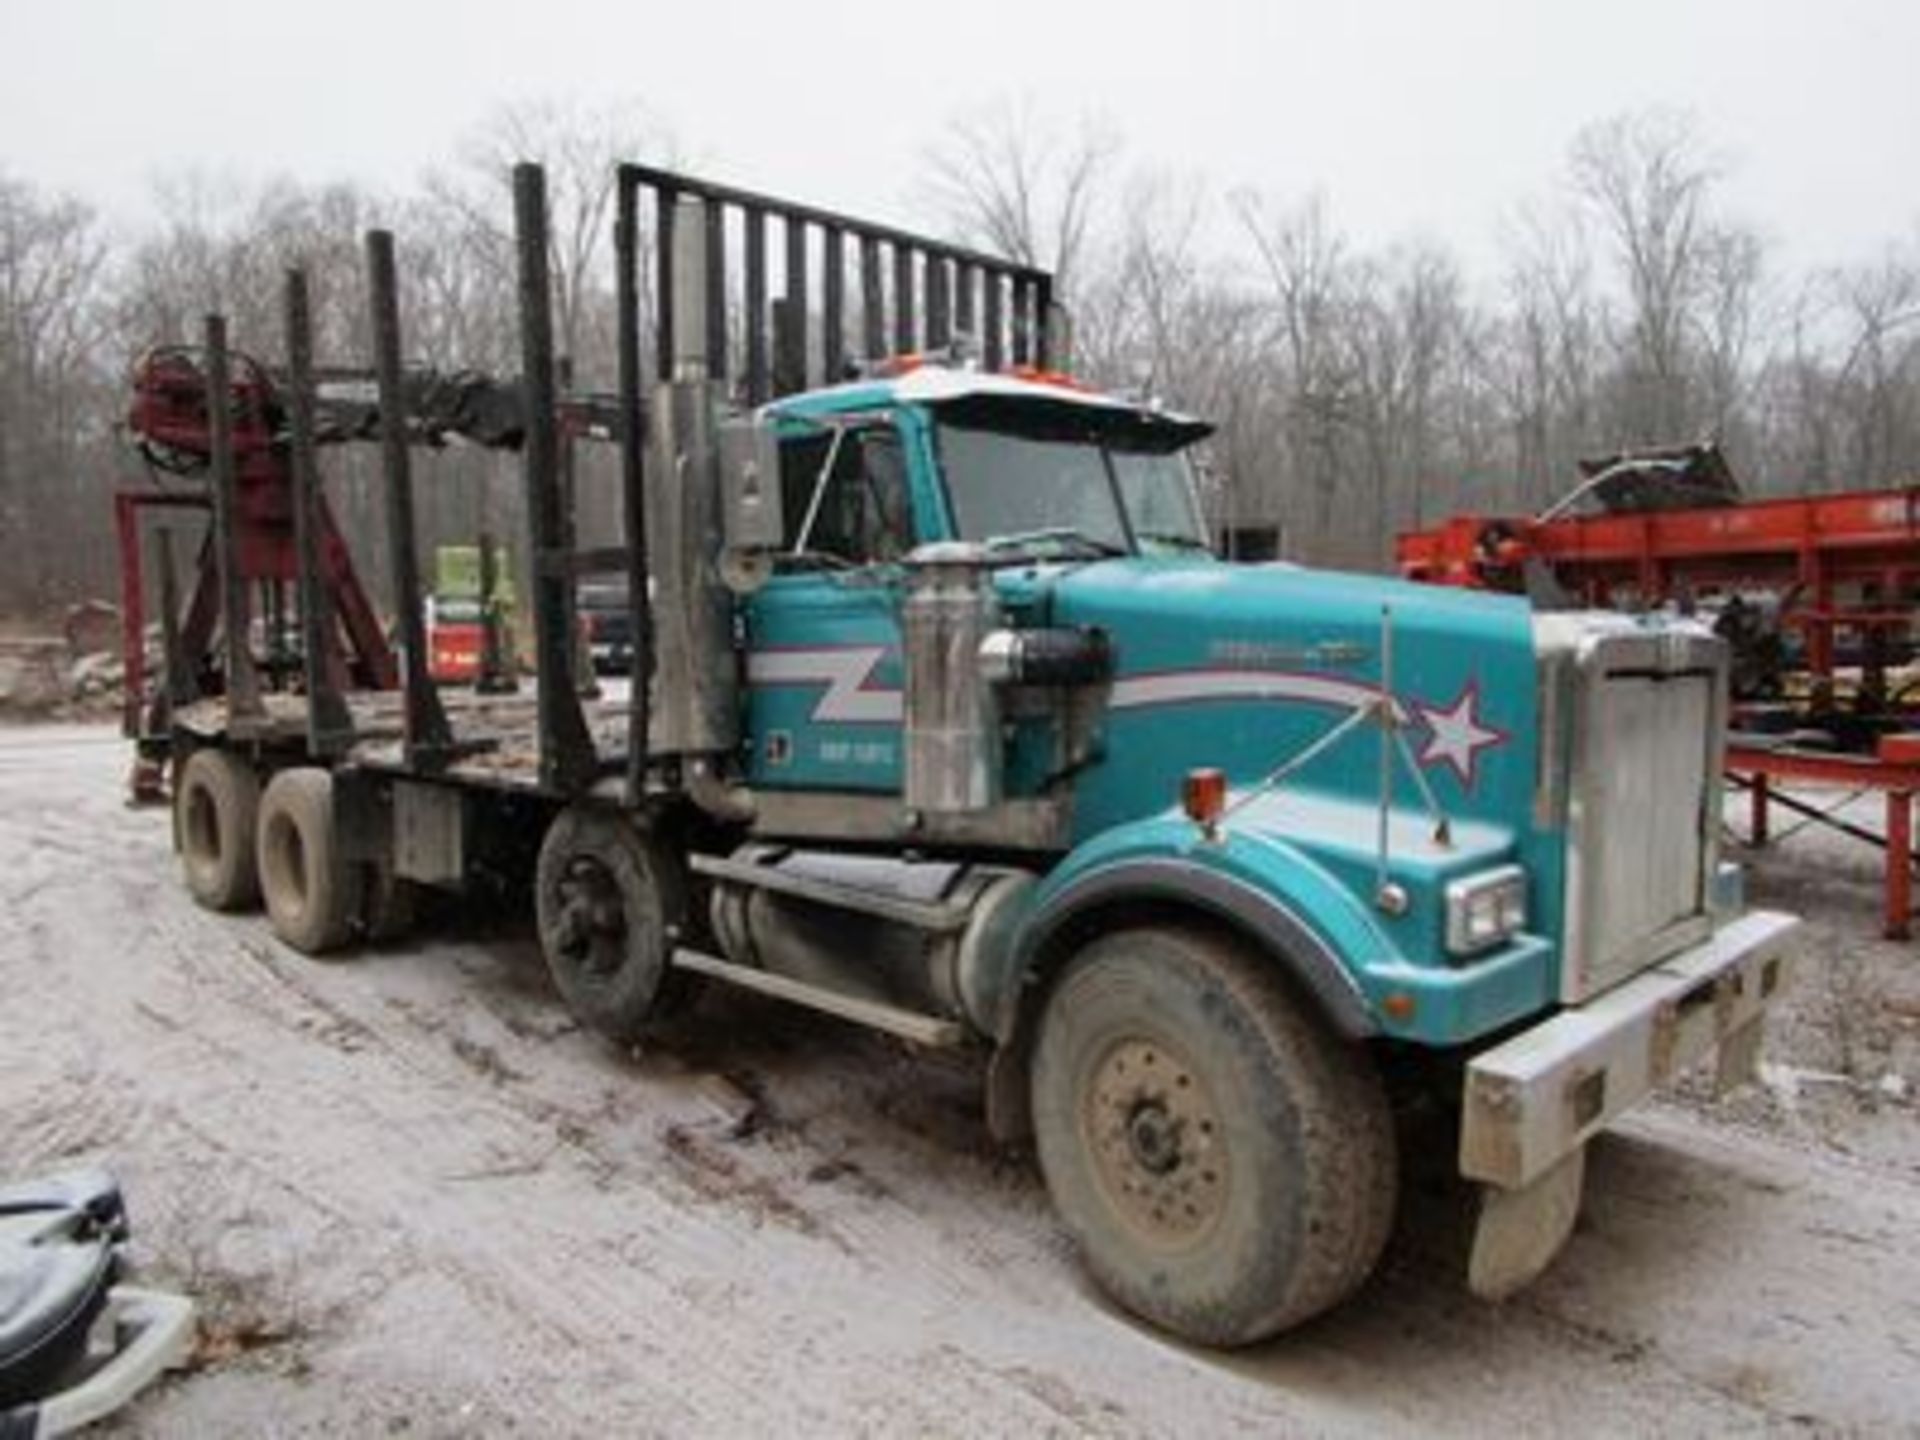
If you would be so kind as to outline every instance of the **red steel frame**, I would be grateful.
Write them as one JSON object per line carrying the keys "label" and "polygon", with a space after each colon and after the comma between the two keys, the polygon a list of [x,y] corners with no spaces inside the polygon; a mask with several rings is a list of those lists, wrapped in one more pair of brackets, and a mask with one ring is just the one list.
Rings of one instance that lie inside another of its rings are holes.
{"label": "red steel frame", "polygon": [[1832,680],[1838,630],[1905,630],[1914,623],[1913,601],[1920,596],[1920,487],[1755,501],[1732,506],[1546,520],[1466,515],[1449,519],[1434,529],[1400,535],[1396,548],[1397,565],[1408,578],[1479,588],[1520,590],[1522,566],[1531,559],[1544,562],[1563,586],[1589,606],[1613,606],[1628,598],[1641,605],[1723,591],[1765,588],[1802,597],[1781,618],[1806,632],[1808,670],[1817,682]]}
{"label": "red steel frame", "polygon": [[1908,939],[1911,929],[1913,842],[1913,799],[1920,791],[1920,744],[1910,737],[1900,736],[1883,739],[1879,753],[1871,756],[1729,745],[1726,760],[1726,773],[1750,787],[1750,845],[1763,847],[1770,839],[1770,809],[1776,782],[1788,781],[1882,791],[1885,801],[1885,860],[1883,894],[1883,933],[1890,939]]}
{"label": "red steel frame", "polygon": [[[120,565],[124,678],[123,729],[130,738],[142,738],[146,732],[142,710],[151,701],[145,656],[146,604],[145,561],[140,516],[149,510],[172,509],[211,513],[210,498],[202,491],[119,491],[114,498]],[[398,685],[397,666],[373,606],[352,565],[351,556],[329,508],[321,502],[320,571],[335,596],[335,604],[362,686],[390,690]],[[290,523],[267,521],[242,525],[241,570],[247,581],[292,585],[299,575]],[[178,626],[181,662],[194,667],[212,646],[219,608],[217,561],[203,546],[186,611]]]}
{"label": "red steel frame", "polygon": [[[244,360],[234,390],[235,520],[241,578],[251,584],[291,587],[299,578],[288,455],[268,414],[273,392],[263,370]],[[203,483],[183,481],[178,489],[123,490],[114,497],[120,563],[124,689],[123,728],[130,737],[145,738],[150,695],[144,645],[147,613],[142,514],[153,509],[211,512],[211,496]],[[392,689],[398,686],[398,667],[369,596],[357,576],[347,544],[324,498],[319,505],[318,566],[321,582],[329,590],[342,633],[326,637],[341,661],[351,660],[355,681],[366,688]],[[148,443],[186,457],[206,456],[211,444],[204,384],[196,366],[175,350],[150,357],[136,370],[130,429]],[[221,607],[217,560],[211,547],[202,546],[184,616],[178,618],[178,662],[193,670],[212,647]]]}

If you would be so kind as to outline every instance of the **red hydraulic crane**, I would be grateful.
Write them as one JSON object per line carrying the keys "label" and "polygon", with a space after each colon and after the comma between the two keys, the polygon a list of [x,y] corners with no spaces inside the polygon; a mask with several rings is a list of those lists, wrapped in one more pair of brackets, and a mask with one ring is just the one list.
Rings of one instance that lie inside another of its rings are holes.
{"label": "red hydraulic crane", "polygon": [[[157,511],[211,512],[215,487],[202,483],[213,467],[216,448],[207,364],[200,350],[178,346],[151,350],[132,369],[128,431],[155,475],[155,486],[116,494],[116,521],[121,560],[126,732],[136,737],[158,730],[166,706],[219,690],[224,683],[214,640],[222,603],[220,564],[208,529],[184,612],[176,602],[170,549],[159,550],[161,609],[169,686],[150,687],[146,661],[147,572],[142,516]],[[234,550],[239,581],[257,600],[258,634],[247,638],[269,676],[299,672],[293,591],[299,576],[289,417],[284,377],[237,353],[230,364],[227,413],[234,494]],[[477,374],[409,370],[401,377],[406,441],[438,447],[452,438],[495,449],[519,449],[526,431],[521,386]],[[334,621],[320,637],[333,671],[359,689],[394,689],[399,683],[397,660],[325,498],[315,497],[317,578]],[[378,439],[383,435],[375,376],[365,371],[320,370],[314,374],[313,439],[316,445]],[[608,396],[562,397],[558,406],[564,433],[607,438],[616,413]]]}

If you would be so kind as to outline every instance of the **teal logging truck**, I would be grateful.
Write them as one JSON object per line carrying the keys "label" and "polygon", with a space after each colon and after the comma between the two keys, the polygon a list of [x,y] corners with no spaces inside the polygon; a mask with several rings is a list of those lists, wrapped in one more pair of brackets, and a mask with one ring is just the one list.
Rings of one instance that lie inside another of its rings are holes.
{"label": "teal logging truck", "polygon": [[[457,884],[538,836],[530,882],[556,987],[583,1022],[623,1042],[652,1032],[698,978],[747,986],[928,1044],[983,1050],[994,1133],[1033,1144],[1058,1211],[1099,1283],[1125,1308],[1183,1337],[1231,1346],[1280,1332],[1350,1295],[1374,1266],[1396,1211],[1396,1099],[1418,1093],[1458,1132],[1460,1171],[1484,1191],[1469,1280],[1483,1294],[1511,1291],[1545,1266],[1572,1227],[1587,1140],[1656,1087],[1711,1053],[1727,1083],[1748,1075],[1785,967],[1789,917],[1747,910],[1717,847],[1726,656],[1719,642],[1683,621],[1532,612],[1521,600],[1213,556],[1189,461],[1208,426],[1050,373],[1046,276],[928,240],[657,171],[620,171],[624,448],[634,540],[622,557],[645,659],[631,705],[574,700],[563,561],[536,565],[539,698],[477,706],[459,696],[349,694],[328,742],[313,695],[266,696],[244,722],[220,694],[175,707],[166,734],[188,880],[207,902],[237,907],[260,892],[282,938],[319,950],[391,924],[410,886]],[[558,554],[545,320],[529,302],[527,470],[535,556]],[[984,366],[899,358],[811,390],[798,382],[844,357],[845,264],[855,258],[869,353],[971,331]],[[657,381],[641,394],[633,217],[651,193],[663,264]],[[719,271],[736,260],[743,223],[747,345],[729,382]],[[518,175],[525,289],[545,295],[539,174]],[[783,386],[767,383],[765,226],[788,236],[785,296],[771,307]]]}

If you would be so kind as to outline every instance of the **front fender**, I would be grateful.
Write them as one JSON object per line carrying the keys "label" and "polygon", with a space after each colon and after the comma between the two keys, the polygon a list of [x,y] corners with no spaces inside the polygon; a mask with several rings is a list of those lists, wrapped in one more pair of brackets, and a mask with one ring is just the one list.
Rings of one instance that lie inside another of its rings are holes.
{"label": "front fender", "polygon": [[1397,959],[1393,945],[1347,888],[1309,856],[1280,837],[1251,831],[1229,832],[1216,841],[1206,840],[1185,817],[1162,815],[1113,828],[1074,850],[1040,885],[1004,961],[1006,971],[990,989],[995,1035],[1004,1041],[1014,1033],[1023,989],[1054,946],[1080,923],[1111,907],[1165,902],[1208,913],[1260,943],[1309,995],[1339,1032],[1355,1039],[1379,1033],[1378,1011],[1365,977],[1369,964],[1390,964]]}
{"label": "front fender", "polygon": [[[1127,906],[1167,904],[1210,915],[1258,944],[1298,985],[1338,1033],[1354,1038],[1382,1035],[1440,1049],[1462,1045],[1553,1006],[1557,952],[1549,937],[1527,934],[1462,964],[1431,952],[1430,925],[1386,917],[1288,831],[1245,821],[1209,840],[1183,815],[1167,813],[1111,829],[1075,850],[1037,887],[1013,944],[997,958],[998,973],[983,977],[976,1014],[991,1017],[995,1039],[1009,1041],[1021,1020],[1021,1003],[1035,977],[1084,922],[1124,921]],[[1446,870],[1404,871],[1416,905],[1433,906],[1447,872],[1510,858],[1499,835],[1474,836],[1462,829]]]}

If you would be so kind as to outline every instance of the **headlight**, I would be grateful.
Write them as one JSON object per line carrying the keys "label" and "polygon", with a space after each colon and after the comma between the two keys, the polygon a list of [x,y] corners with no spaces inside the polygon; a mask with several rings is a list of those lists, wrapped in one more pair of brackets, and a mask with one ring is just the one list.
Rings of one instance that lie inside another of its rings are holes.
{"label": "headlight", "polygon": [[1457,956],[1473,955],[1502,943],[1524,929],[1527,921],[1526,898],[1526,873],[1518,865],[1508,865],[1450,882],[1445,891],[1447,951]]}

